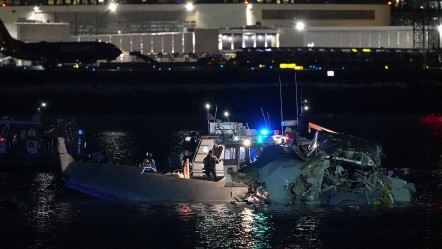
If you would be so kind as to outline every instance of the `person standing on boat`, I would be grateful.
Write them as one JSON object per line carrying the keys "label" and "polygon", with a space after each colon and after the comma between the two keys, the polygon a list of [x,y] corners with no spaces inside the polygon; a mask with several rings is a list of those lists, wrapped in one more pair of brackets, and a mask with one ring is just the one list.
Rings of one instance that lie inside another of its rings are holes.
{"label": "person standing on boat", "polygon": [[220,162],[218,160],[213,154],[213,152],[211,149],[208,154],[204,159],[203,161],[206,177],[207,175],[208,180],[211,180],[216,181],[217,179],[215,165]]}
{"label": "person standing on boat", "polygon": [[155,160],[153,158],[152,153],[147,152],[146,155],[145,159],[144,159],[142,164],[140,165],[143,166],[145,170],[148,169],[152,170],[156,172],[157,171],[156,166]]}

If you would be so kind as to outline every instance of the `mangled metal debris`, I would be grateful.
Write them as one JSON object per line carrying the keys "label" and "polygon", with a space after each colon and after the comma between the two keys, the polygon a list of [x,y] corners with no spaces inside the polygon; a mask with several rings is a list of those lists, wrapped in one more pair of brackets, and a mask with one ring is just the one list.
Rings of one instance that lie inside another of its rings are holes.
{"label": "mangled metal debris", "polygon": [[234,174],[235,180],[246,183],[250,188],[249,194],[245,199],[257,201],[268,201],[287,204],[299,204],[303,203],[312,204],[338,205],[345,204],[393,204],[397,202],[409,202],[415,190],[414,184],[384,174],[381,166],[382,148],[380,144],[372,142],[352,136],[338,133],[310,123],[308,127],[318,130],[310,143],[300,143],[298,134],[290,134],[295,140],[292,144],[267,146],[257,160]]}

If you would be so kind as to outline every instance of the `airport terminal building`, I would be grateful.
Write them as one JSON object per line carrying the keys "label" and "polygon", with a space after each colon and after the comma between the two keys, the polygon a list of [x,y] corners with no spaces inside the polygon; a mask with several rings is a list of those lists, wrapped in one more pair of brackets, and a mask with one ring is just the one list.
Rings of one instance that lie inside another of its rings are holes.
{"label": "airport terminal building", "polygon": [[190,4],[180,0],[178,4],[166,4],[159,1],[152,1],[158,3],[128,4],[118,4],[87,1],[96,5],[66,4],[62,5],[52,4],[36,6],[30,5],[7,6],[0,9],[0,16],[13,36],[24,41],[83,41],[98,40],[113,43],[125,52],[119,60],[129,60],[128,52],[138,51],[144,54],[156,54],[167,55],[178,54],[229,53],[246,48],[312,47],[357,48],[413,48],[413,26],[405,21],[401,26],[391,26],[391,6],[386,3],[372,4],[293,4],[293,1],[258,1],[246,4],[242,1],[224,1],[225,3],[200,3]]}

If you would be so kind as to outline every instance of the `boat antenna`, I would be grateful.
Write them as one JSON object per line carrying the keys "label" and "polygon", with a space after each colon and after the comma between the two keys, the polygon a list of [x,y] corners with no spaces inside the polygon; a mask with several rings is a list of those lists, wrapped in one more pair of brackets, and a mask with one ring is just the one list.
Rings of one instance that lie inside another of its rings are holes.
{"label": "boat antenna", "polygon": [[216,105],[215,108],[215,117],[214,115],[215,119],[215,122],[217,122],[217,117],[216,119],[217,115],[217,109],[218,105]]}
{"label": "boat antenna", "polygon": [[246,125],[248,132],[249,137],[251,135],[248,123],[246,121]]}
{"label": "boat antenna", "polygon": [[265,124],[268,129],[268,126],[266,118],[262,107],[261,108],[262,113],[265,123]]}
{"label": "boat antenna", "polygon": [[279,74],[279,82],[280,98],[280,107],[281,123],[281,134],[283,131],[283,126],[282,126],[284,118],[283,120],[283,106],[282,91],[282,87],[281,78]]}
{"label": "boat antenna", "polygon": [[297,75],[295,72],[295,89],[296,93],[295,97],[296,105],[296,118],[298,124],[299,122],[299,114],[298,99],[298,92],[297,79]]}
{"label": "boat antenna", "polygon": [[267,111],[267,115],[268,127],[270,130],[270,121],[269,114]]}

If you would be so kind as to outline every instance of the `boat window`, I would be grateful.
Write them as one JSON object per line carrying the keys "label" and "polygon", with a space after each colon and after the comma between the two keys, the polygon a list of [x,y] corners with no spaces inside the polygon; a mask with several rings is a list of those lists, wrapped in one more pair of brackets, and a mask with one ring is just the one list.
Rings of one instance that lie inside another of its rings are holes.
{"label": "boat window", "polygon": [[253,147],[251,147],[250,150],[250,162],[252,162],[256,160],[256,155],[257,157],[256,153],[256,149]]}
{"label": "boat window", "polygon": [[226,148],[225,151],[224,155],[224,159],[228,160],[231,159],[236,159],[236,148]]}
{"label": "boat window", "polygon": [[240,161],[241,159],[245,159],[246,157],[246,152],[245,147],[240,147],[240,153],[239,157]]}

